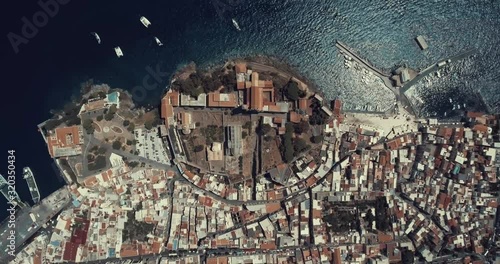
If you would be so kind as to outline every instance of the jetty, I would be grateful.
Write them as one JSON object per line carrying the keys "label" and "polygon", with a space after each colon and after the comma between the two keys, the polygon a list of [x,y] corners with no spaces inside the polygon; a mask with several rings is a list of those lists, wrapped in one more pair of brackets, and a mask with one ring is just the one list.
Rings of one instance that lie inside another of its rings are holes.
{"label": "jetty", "polygon": [[[71,197],[67,186],[64,186],[39,202],[38,204],[32,207],[29,206],[18,209],[15,214],[15,243],[14,247],[16,252],[23,250],[21,246],[41,228],[46,223],[56,215],[64,208],[71,203]],[[8,239],[9,236],[13,230],[7,217],[0,225],[0,252],[5,252],[12,247]],[[0,263],[8,263],[9,254],[2,254],[0,257]]]}
{"label": "jetty", "polygon": [[336,41],[336,46],[340,51],[342,54],[350,56],[352,59],[362,66],[368,70],[372,72],[383,81],[386,86],[391,89],[395,88],[394,87],[393,83],[390,78],[391,74],[385,72],[379,69],[366,60],[359,56],[358,54],[345,44],[339,41]]}
{"label": "jetty", "polygon": [[456,55],[449,58],[443,60],[439,60],[439,62],[433,64],[423,70],[419,72],[417,76],[406,83],[401,87],[401,93],[404,93],[408,91],[411,87],[413,85],[426,76],[430,74],[435,72],[446,65],[448,65],[468,57],[473,55],[477,53],[477,49],[473,48],[462,52]]}
{"label": "jetty", "polygon": [[416,40],[421,49],[424,50],[428,48],[428,46],[423,36],[418,36],[417,35]]}
{"label": "jetty", "polygon": [[38,187],[36,181],[32,172],[30,168],[28,167],[24,167],[23,170],[23,177],[26,181],[34,204],[37,204],[40,200],[40,195]]}

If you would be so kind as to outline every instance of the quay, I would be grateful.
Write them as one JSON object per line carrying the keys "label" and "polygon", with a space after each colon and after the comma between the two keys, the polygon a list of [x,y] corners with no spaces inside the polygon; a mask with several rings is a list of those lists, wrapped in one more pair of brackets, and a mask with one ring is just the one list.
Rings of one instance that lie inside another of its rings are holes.
{"label": "quay", "polygon": [[30,168],[28,167],[24,167],[23,170],[23,177],[26,181],[29,188],[32,199],[34,204],[37,204],[40,200],[40,195],[38,187],[36,181],[32,172]]}
{"label": "quay", "polygon": [[340,50],[341,54],[346,55],[350,57],[359,64],[366,68],[366,69],[371,71],[378,77],[383,81],[386,86],[395,92],[393,83],[390,78],[391,74],[385,72],[377,68],[366,60],[362,58],[352,50],[348,46],[343,43],[339,41],[336,41],[336,47]]}
{"label": "quay", "polygon": [[[441,60],[438,62],[431,65],[425,69],[420,72],[419,72],[417,76],[406,83],[400,88],[402,94],[406,93],[410,88],[413,85],[423,78],[430,74],[435,72],[441,68],[442,66],[447,65],[458,61],[473,55],[477,53],[477,49],[473,48],[462,52],[454,56],[447,59]],[[443,65],[442,62],[447,62]]]}
{"label": "quay", "polygon": [[11,249],[8,248],[9,242],[8,238],[10,235],[11,231],[15,231],[15,249],[17,253],[22,249],[22,245],[31,237],[46,223],[51,219],[71,202],[70,194],[66,186],[54,192],[44,199],[38,204],[32,207],[25,207],[18,210],[15,215],[15,227],[9,226],[10,222],[9,217],[3,221],[0,226],[0,263],[7,263],[10,255],[6,253]]}

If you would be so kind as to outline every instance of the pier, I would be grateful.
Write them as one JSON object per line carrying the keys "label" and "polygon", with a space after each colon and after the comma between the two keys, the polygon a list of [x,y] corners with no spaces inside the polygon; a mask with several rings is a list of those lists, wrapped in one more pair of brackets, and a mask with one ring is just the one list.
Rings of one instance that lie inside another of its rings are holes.
{"label": "pier", "polygon": [[38,187],[36,181],[32,172],[30,168],[28,167],[24,167],[23,170],[23,177],[26,181],[34,204],[37,204],[40,200],[40,195]]}
{"label": "pier", "polygon": [[11,241],[7,238],[11,235],[11,231],[15,231],[15,248],[16,252],[20,251],[23,248],[21,246],[31,237],[47,222],[69,204],[71,200],[69,191],[65,185],[64,187],[54,192],[44,199],[38,204],[32,207],[25,207],[17,210],[15,217],[15,226],[13,227],[9,224],[11,219],[7,218],[1,223],[0,230],[0,263],[7,263],[9,255],[5,253],[9,250],[8,246]]}
{"label": "pier", "polygon": [[349,56],[355,61],[359,64],[366,68],[366,69],[371,71],[384,82],[385,85],[393,91],[394,87],[393,83],[390,78],[391,74],[385,72],[377,68],[366,60],[362,58],[357,54],[346,45],[340,41],[336,41],[336,46],[340,51],[343,54]]}
{"label": "pier", "polygon": [[431,65],[425,69],[420,72],[417,76],[406,83],[400,89],[403,94],[410,89],[410,87],[416,83],[423,78],[430,74],[435,72],[441,68],[443,67],[438,65],[443,62],[446,62],[445,65],[448,65],[473,55],[477,53],[477,49],[473,48],[462,52],[454,56],[447,59],[441,60],[438,62]]}

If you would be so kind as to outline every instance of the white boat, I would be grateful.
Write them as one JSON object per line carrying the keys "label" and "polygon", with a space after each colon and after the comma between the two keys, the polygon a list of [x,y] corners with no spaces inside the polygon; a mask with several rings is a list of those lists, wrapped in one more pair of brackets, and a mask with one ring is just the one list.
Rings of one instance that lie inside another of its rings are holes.
{"label": "white boat", "polygon": [[154,37],[155,40],[158,45],[158,46],[162,46],[164,44],[156,37]]}
{"label": "white boat", "polygon": [[232,22],[235,28],[239,31],[241,31],[241,28],[240,28],[238,23],[233,17]]}
{"label": "white boat", "polygon": [[122,57],[123,55],[123,53],[120,47],[118,46],[114,48],[116,54],[118,58]]}
{"label": "white boat", "polygon": [[454,101],[450,98],[449,97],[449,102],[452,103]]}
{"label": "white boat", "polygon": [[142,16],[140,18],[141,23],[147,28],[151,25],[151,23],[146,17]]}
{"label": "white boat", "polygon": [[96,32],[91,32],[91,33],[96,39],[99,45],[100,43],[101,45],[101,40],[99,36]]}

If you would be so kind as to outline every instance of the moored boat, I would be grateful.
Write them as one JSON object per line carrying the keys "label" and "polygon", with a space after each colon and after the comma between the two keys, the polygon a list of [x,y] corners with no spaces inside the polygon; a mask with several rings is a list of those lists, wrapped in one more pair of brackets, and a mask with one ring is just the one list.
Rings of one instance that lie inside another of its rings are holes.
{"label": "moored boat", "polygon": [[232,20],[232,22],[235,28],[239,31],[241,31],[241,29],[238,23],[235,19],[234,17]]}
{"label": "moored boat", "polygon": [[122,57],[123,55],[123,53],[120,47],[118,46],[114,48],[116,54],[118,58]]}
{"label": "moored boat", "polygon": [[140,18],[141,23],[147,28],[151,25],[151,23],[146,17],[142,16]]}
{"label": "moored boat", "polygon": [[96,39],[99,45],[100,43],[101,45],[101,39],[99,35],[95,32],[91,32],[91,33]]}
{"label": "moored boat", "polygon": [[162,46],[164,44],[156,37],[154,37],[155,40],[158,46]]}

